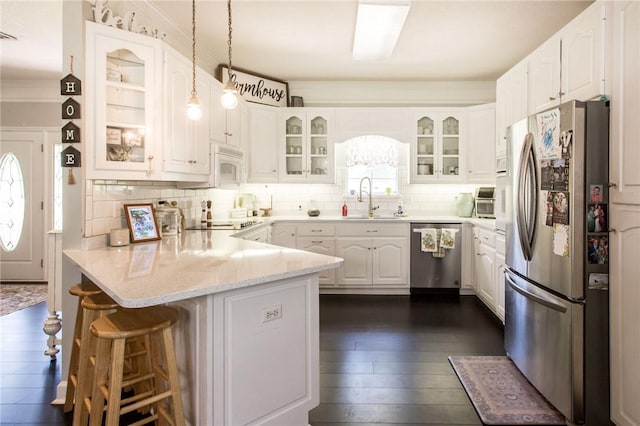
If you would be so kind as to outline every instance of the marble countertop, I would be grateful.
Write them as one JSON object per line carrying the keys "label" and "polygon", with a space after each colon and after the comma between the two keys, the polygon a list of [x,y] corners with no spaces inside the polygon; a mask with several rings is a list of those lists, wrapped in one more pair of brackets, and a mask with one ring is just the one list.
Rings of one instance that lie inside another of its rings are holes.
{"label": "marble countertop", "polygon": [[193,231],[165,238],[159,241],[132,244],[121,247],[106,247],[84,250],[64,250],[65,257],[78,266],[86,276],[98,285],[121,306],[131,308],[151,306],[260,284],[340,267],[344,261],[340,258],[235,238],[231,236],[232,232],[210,231]]}

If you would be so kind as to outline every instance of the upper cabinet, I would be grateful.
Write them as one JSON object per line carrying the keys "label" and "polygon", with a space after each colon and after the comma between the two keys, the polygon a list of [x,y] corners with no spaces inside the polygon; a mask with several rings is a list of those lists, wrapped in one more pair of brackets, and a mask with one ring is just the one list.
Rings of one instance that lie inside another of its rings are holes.
{"label": "upper cabinet", "polygon": [[198,99],[203,110],[203,114],[200,120],[192,120],[187,117],[186,107],[190,97],[192,85],[192,63],[177,52],[170,48],[165,47],[164,56],[164,91],[165,101],[163,173],[176,173],[175,180],[206,181],[210,171],[209,136],[209,88],[212,77],[201,70],[197,70],[196,86],[198,95]]}
{"label": "upper cabinet", "polygon": [[247,180],[251,183],[278,183],[278,163],[279,159],[278,138],[278,120],[279,114],[277,108],[263,105],[252,104],[248,106],[249,123],[248,154],[248,173]]}
{"label": "upper cabinet", "polygon": [[279,131],[280,149],[280,182],[299,182],[334,183],[334,149],[332,135],[333,117],[332,110],[328,109],[317,110],[311,109],[300,110],[294,109],[290,109],[280,115]]}
{"label": "upper cabinet", "polygon": [[467,109],[467,124],[465,159],[466,181],[470,183],[482,183],[486,182],[491,183],[495,182],[496,163],[495,160],[496,123],[495,119],[496,113],[495,103],[483,105],[471,107]]}
{"label": "upper cabinet", "polygon": [[90,22],[86,23],[86,122],[89,127],[86,133],[90,143],[86,143],[86,176],[90,179],[159,179],[161,171],[161,124],[155,117],[162,117],[162,103],[157,101],[161,88],[162,65],[161,42],[157,39]]}
{"label": "upper cabinet", "polygon": [[528,83],[528,79],[527,60],[520,62],[497,80],[496,87],[496,146],[495,150],[496,156],[500,161],[506,162],[507,151],[506,136],[506,131],[507,127],[518,121],[527,117],[528,113],[528,97],[527,93]]}
{"label": "upper cabinet", "polygon": [[223,87],[221,84],[211,85],[210,104],[211,121],[210,132],[210,139],[214,142],[220,143],[232,146],[237,149],[242,150],[242,145],[241,132],[242,114],[246,112],[246,106],[244,101],[240,99],[236,108],[229,110],[222,107],[220,100],[223,93]]}
{"label": "upper cabinet", "polygon": [[571,100],[587,100],[595,98],[605,93],[605,21],[610,2],[596,2],[559,32],[542,45],[528,57],[528,90],[529,113],[533,114]]}
{"label": "upper cabinet", "polygon": [[640,157],[640,145],[638,138],[640,131],[640,46],[640,3],[636,1],[615,2],[613,14],[613,41],[612,74],[617,77],[613,80],[612,95],[610,142],[610,198],[613,203],[640,205],[640,169],[637,162]]}
{"label": "upper cabinet", "polygon": [[441,110],[426,109],[417,111],[414,116],[414,135],[412,139],[410,160],[411,178],[411,183],[424,183],[439,180],[457,182],[462,182],[465,178],[461,176],[463,148],[463,133],[466,122],[466,114],[464,109]]}

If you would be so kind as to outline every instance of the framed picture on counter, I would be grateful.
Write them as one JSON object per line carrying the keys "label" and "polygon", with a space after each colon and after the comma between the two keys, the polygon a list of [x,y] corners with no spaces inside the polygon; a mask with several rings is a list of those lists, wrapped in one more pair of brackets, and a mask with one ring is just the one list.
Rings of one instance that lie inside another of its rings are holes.
{"label": "framed picture on counter", "polygon": [[160,237],[152,203],[141,203],[139,204],[124,204],[125,215],[130,234],[131,243],[158,240]]}

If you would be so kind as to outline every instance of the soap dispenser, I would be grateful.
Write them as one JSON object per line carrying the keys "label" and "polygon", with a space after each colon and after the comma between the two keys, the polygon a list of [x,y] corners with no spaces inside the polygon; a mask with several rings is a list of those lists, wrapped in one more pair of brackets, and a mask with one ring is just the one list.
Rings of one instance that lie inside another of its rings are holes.
{"label": "soap dispenser", "polygon": [[341,212],[342,216],[345,217],[348,215],[348,207],[345,200],[343,203],[342,209]]}

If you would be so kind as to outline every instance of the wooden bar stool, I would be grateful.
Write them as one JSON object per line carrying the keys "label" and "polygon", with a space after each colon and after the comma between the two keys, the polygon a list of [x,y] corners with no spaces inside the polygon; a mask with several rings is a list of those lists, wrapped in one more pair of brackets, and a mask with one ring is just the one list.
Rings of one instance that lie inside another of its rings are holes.
{"label": "wooden bar stool", "polygon": [[75,393],[77,386],[77,378],[79,354],[81,346],[83,329],[88,329],[90,322],[85,324],[83,320],[84,316],[83,309],[81,303],[85,297],[102,293],[102,290],[94,284],[89,282],[84,282],[72,286],[69,290],[70,295],[78,297],[76,316],[70,360],[69,370],[68,375],[64,408],[64,412],[68,412],[73,409]]}
{"label": "wooden bar stool", "polygon": [[[140,425],[156,421],[157,424],[184,425],[184,414],[171,327],[177,320],[180,312],[165,305],[141,309],[124,309],[95,320],[90,327],[91,332],[97,339],[93,385],[91,397],[87,404],[90,409],[91,425],[101,425],[106,403],[105,426],[116,426],[120,424],[120,416],[135,411],[148,415],[134,424]],[[146,350],[139,355],[143,357],[137,370],[123,379],[124,372],[125,344],[127,339],[143,339]],[[136,391],[133,396],[122,398],[122,388],[132,386]],[[147,392],[138,392],[141,383],[148,383]],[[140,410],[145,407],[151,407],[147,412]]]}
{"label": "wooden bar stool", "polygon": [[97,319],[113,312],[120,308],[118,304],[103,292],[86,296],[81,301],[83,327],[78,357],[78,366],[76,376],[76,383],[73,421],[73,425],[82,424],[80,419],[84,418],[85,425],[88,417],[88,411],[83,403],[83,396],[91,392],[93,376],[93,367],[90,359],[95,356],[97,343],[95,338],[90,331],[90,325]]}

